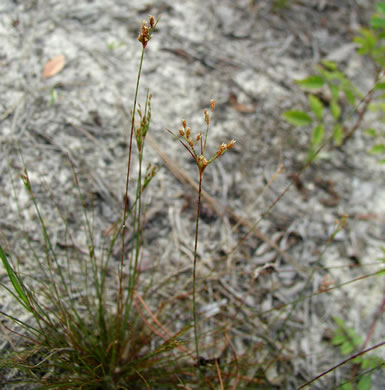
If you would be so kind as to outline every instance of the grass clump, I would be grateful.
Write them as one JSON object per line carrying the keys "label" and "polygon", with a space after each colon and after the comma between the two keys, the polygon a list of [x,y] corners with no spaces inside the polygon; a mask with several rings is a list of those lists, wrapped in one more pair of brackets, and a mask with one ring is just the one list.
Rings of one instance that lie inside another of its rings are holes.
{"label": "grass clump", "polygon": [[[27,321],[2,312],[14,325],[11,333],[21,336],[23,343],[21,349],[2,359],[1,366],[8,369],[17,368],[26,374],[15,382],[37,384],[42,388],[120,389],[149,388],[153,386],[168,386],[179,382],[174,363],[187,352],[179,340],[188,327],[173,335],[161,329],[162,325],[139,294],[138,287],[139,277],[138,268],[141,243],[142,223],[142,193],[155,175],[157,170],[152,166],[146,173],[142,167],[145,138],[151,121],[151,94],[147,95],[143,113],[136,103],[145,49],[152,36],[158,22],[151,16],[147,22],[143,22],[138,39],[142,46],[142,50],[133,105],[123,214],[110,244],[99,254],[95,241],[95,235],[79,185],[76,173],[73,167],[74,178],[83,206],[87,242],[86,259],[79,259],[81,263],[80,276],[72,272],[71,258],[61,259],[52,242],[34,193],[27,167],[21,177],[35,209],[41,229],[44,243],[44,259],[31,251],[31,255],[41,276],[35,278],[16,271],[16,265],[5,249],[0,246],[0,257],[12,286],[3,285],[29,315]],[[134,138],[138,150],[139,166],[135,201],[133,205],[128,205],[128,190],[130,182],[131,157]],[[115,290],[111,294],[111,286],[107,279],[111,266],[112,247],[120,236],[122,241],[121,258],[116,276]],[[128,254],[125,245],[128,224],[135,244]],[[116,302],[115,307],[107,301],[107,293]],[[135,113],[140,116],[140,125],[135,127]],[[174,355],[173,350],[179,350],[179,356]]]}
{"label": "grass clump", "polygon": [[[220,364],[218,359],[207,359],[199,355],[199,336],[196,297],[196,267],[202,179],[205,168],[217,158],[233,147],[235,140],[221,146],[212,158],[206,159],[205,153],[210,117],[205,110],[206,135],[199,134],[193,141],[184,120],[179,140],[192,155],[197,165],[200,178],[198,196],[192,284],[193,291],[192,321],[173,334],[162,322],[161,316],[167,323],[166,303],[155,313],[151,308],[154,304],[147,292],[152,282],[141,282],[139,269],[142,241],[143,219],[142,195],[157,172],[157,168],[149,165],[146,171],[143,165],[145,143],[151,120],[151,93],[147,94],[143,109],[137,102],[142,66],[146,48],[159,21],[152,16],[143,22],[138,38],[142,48],[131,117],[123,214],[116,227],[110,243],[104,245],[101,251],[96,243],[96,235],[82,194],[74,165],[69,161],[72,166],[74,181],[82,207],[87,249],[80,254],[67,253],[63,260],[53,244],[41,211],[26,166],[21,178],[35,209],[44,242],[44,257],[34,251],[33,246],[27,237],[31,258],[35,261],[39,276],[26,275],[19,271],[17,257],[4,246],[0,246],[0,257],[11,285],[1,284],[27,314],[27,321],[23,314],[18,318],[4,311],[0,312],[8,320],[5,326],[11,334],[21,337],[22,343],[0,361],[0,366],[5,370],[18,369],[18,379],[9,380],[5,383],[37,385],[41,389],[57,388],[88,389],[213,388],[219,384],[222,388],[231,384],[235,389],[240,380],[240,360],[231,347],[229,354],[232,358]],[[134,203],[130,202],[128,194],[131,183],[132,152],[135,145],[137,149],[138,165]],[[113,248],[120,238],[121,244],[119,267],[115,270],[112,262]],[[189,350],[188,332],[193,328],[195,337],[195,354]],[[78,262],[81,271],[74,272],[73,261]],[[75,247],[71,234],[66,227],[66,236]],[[197,142],[200,146],[200,153],[193,147]],[[215,102],[211,100],[211,108],[214,112]],[[111,272],[116,282],[111,281]],[[140,118],[137,125],[136,114]],[[127,242],[133,243],[127,248]]]}

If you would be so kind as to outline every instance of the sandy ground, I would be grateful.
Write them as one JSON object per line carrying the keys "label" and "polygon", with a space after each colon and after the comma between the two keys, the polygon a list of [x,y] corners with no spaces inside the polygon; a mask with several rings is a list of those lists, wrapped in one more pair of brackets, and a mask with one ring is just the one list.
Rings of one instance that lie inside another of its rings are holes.
{"label": "sandy ground", "polygon": [[[213,98],[217,101],[207,147],[214,153],[220,143],[236,139],[236,147],[205,171],[204,189],[217,201],[216,206],[225,215],[219,216],[208,201],[204,204],[201,227],[199,277],[207,281],[207,293],[198,298],[201,309],[215,308],[207,317],[213,322],[238,297],[247,295],[246,309],[253,312],[254,327],[261,320],[263,332],[273,339],[280,320],[271,320],[270,309],[318,291],[324,279],[340,285],[378,270],[385,234],[385,203],[384,170],[367,151],[371,141],[360,131],[341,149],[325,148],[322,158],[309,167],[269,213],[265,212],[303,166],[311,136],[310,128],[297,129],[284,122],[280,115],[287,109],[305,107],[306,97],[293,80],[305,77],[313,72],[315,64],[325,58],[335,60],[365,92],[371,84],[370,64],[356,55],[352,39],[374,10],[374,1],[292,0],[287,7],[275,8],[272,1],[209,1],[37,0],[16,1],[2,0],[0,4],[0,220],[1,244],[18,254],[27,268],[31,266],[21,237],[26,233],[39,251],[42,239],[30,199],[23,190],[19,177],[22,172],[21,152],[54,242],[60,252],[64,247],[65,227],[54,211],[54,204],[66,215],[79,247],[85,244],[80,205],[73,182],[70,159],[73,163],[89,210],[93,212],[95,232],[108,233],[108,228],[121,216],[128,148],[129,121],[141,48],[137,38],[141,21],[150,15],[162,16],[145,56],[139,101],[143,104],[147,89],[152,93],[151,139],[146,146],[146,160],[161,167],[145,195],[146,215],[142,269],[160,280],[168,273],[180,272],[175,285],[165,287],[161,294],[173,296],[189,283],[191,266],[194,225],[195,193],[190,185],[174,174],[177,170],[197,181],[197,173],[189,155],[164,129],[178,130],[184,118],[195,133],[204,129],[203,111]],[[281,388],[294,388],[343,359],[326,339],[335,327],[332,317],[338,315],[365,338],[384,295],[382,278],[370,277],[301,301],[280,340],[285,346],[285,364],[272,366],[267,375],[269,380]],[[45,63],[60,55],[65,57],[65,67],[51,78],[43,78]],[[251,234],[225,262],[217,260],[229,253],[251,224],[257,222],[257,234]],[[336,370],[313,387],[319,389],[332,388],[339,383],[341,372]],[[370,346],[383,341],[385,336],[384,323],[381,319],[370,341]],[[14,313],[15,307],[3,289],[0,294],[1,311]],[[251,330],[245,326],[233,334],[237,348],[242,352],[244,337]],[[328,243],[337,221],[345,215],[349,216],[344,230]],[[374,389],[385,387],[385,374],[380,372],[374,378]],[[271,274],[259,274],[260,268],[269,263],[275,268]],[[0,280],[5,284],[6,272],[0,269]],[[17,197],[22,216],[18,216],[14,192]],[[177,310],[169,314],[184,322]],[[0,349],[6,351],[10,347],[5,340]],[[258,332],[247,342],[259,340]]]}

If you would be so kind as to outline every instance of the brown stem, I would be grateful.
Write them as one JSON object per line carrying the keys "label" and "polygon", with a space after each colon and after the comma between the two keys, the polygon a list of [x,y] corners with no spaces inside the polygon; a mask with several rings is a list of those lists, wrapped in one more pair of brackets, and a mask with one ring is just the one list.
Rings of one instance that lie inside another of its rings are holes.
{"label": "brown stem", "polygon": [[197,321],[196,298],[196,275],[197,253],[198,237],[199,223],[201,204],[202,183],[203,173],[203,169],[199,168],[199,184],[198,191],[197,210],[196,219],[195,238],[194,249],[193,272],[193,313],[194,331],[194,335],[196,354],[197,363],[200,369],[199,348],[199,339],[197,327]]}

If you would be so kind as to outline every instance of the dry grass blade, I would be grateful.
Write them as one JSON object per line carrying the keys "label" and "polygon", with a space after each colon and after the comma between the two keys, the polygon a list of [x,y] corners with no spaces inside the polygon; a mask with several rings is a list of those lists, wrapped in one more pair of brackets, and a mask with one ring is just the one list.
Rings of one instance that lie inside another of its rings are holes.
{"label": "dry grass blade", "polygon": [[[146,324],[156,335],[160,337],[167,342],[170,339],[174,337],[160,322],[152,312],[148,306],[136,291],[134,294],[134,301],[138,311],[140,314],[143,320]],[[164,333],[164,334],[150,324],[146,319],[144,315],[139,306],[138,300],[152,320]],[[181,351],[185,353],[195,360],[195,358],[186,348],[181,345],[178,345],[177,348]]]}
{"label": "dry grass blade", "polygon": [[215,358],[215,364],[217,372],[218,377],[220,384],[220,389],[223,390],[224,390],[224,387],[221,373],[220,368],[218,362],[217,358],[216,360]]}

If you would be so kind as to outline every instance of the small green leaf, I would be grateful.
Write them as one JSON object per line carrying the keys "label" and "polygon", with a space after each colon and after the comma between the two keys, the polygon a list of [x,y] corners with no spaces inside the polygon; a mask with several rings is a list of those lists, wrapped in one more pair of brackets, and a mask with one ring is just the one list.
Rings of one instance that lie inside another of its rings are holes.
{"label": "small green leaf", "polygon": [[385,19],[381,17],[377,16],[373,16],[370,21],[370,24],[372,28],[377,29],[381,28],[385,28]]}
{"label": "small green leaf", "polygon": [[355,364],[359,364],[359,365],[364,362],[364,358],[361,356],[359,356],[357,357],[351,361]]}
{"label": "small green leaf", "polygon": [[351,354],[354,350],[354,347],[348,340],[341,345],[340,350],[342,355],[347,355]]}
{"label": "small green leaf", "polygon": [[370,367],[370,359],[368,358],[363,358],[361,363],[361,367],[362,369],[366,369]]}
{"label": "small green leaf", "polygon": [[322,141],[324,136],[324,127],[321,125],[319,125],[314,128],[312,136],[312,145],[315,146],[319,145]]}
{"label": "small green leaf", "polygon": [[364,55],[368,53],[369,52],[369,48],[367,44],[365,39],[362,37],[357,36],[353,38],[353,42],[360,46],[361,47],[357,48],[357,53],[360,55]]}
{"label": "small green leaf", "polygon": [[354,388],[352,384],[347,382],[348,383],[344,383],[341,387],[340,385],[339,389],[344,390],[354,390]]}
{"label": "small green leaf", "polygon": [[321,88],[324,84],[324,81],[322,77],[318,75],[313,75],[315,76],[310,76],[302,80],[296,80],[297,83],[301,86],[305,88],[312,89],[317,89]]}
{"label": "small green leaf", "polygon": [[364,375],[360,380],[358,384],[358,390],[370,390],[371,388],[371,383],[372,385],[371,377],[368,375]]}
{"label": "small green leaf", "polygon": [[323,105],[319,98],[313,95],[309,95],[308,100],[309,100],[309,104],[313,112],[318,119],[322,119],[323,113]]}
{"label": "small green leaf", "polygon": [[331,95],[333,101],[337,101],[338,100],[339,92],[339,87],[335,84],[329,84],[329,87]]}
{"label": "small green leaf", "polygon": [[337,334],[332,338],[331,343],[334,345],[339,345],[344,343],[346,339],[346,337],[341,333],[339,334]]}
{"label": "small green leaf", "polygon": [[376,7],[377,11],[385,15],[385,4],[384,2],[380,2],[376,4]]}
{"label": "small green leaf", "polygon": [[343,136],[343,130],[341,125],[336,125],[334,128],[333,137],[336,145],[339,146],[342,144]]}
{"label": "small green leaf", "polygon": [[377,39],[374,33],[370,30],[366,28],[362,28],[361,27],[360,32],[363,36],[365,40],[365,44],[367,45],[369,49],[371,49],[375,47],[377,43]]}
{"label": "small green leaf", "polygon": [[309,125],[312,121],[311,117],[306,113],[301,111],[293,110],[292,111],[288,111],[284,113],[283,113],[282,117],[288,122],[294,125],[298,126],[302,126]]}
{"label": "small green leaf", "polygon": [[339,104],[335,102],[331,102],[330,106],[330,110],[332,115],[335,120],[338,120],[340,116],[341,112],[341,110]]}
{"label": "small green leaf", "polygon": [[350,104],[354,106],[355,104],[355,97],[354,93],[351,89],[347,88],[344,88],[344,92],[347,100]]}
{"label": "small green leaf", "polygon": [[337,325],[341,328],[345,328],[345,324],[343,320],[344,319],[342,319],[338,317],[333,317],[333,318]]}
{"label": "small green leaf", "polygon": [[369,136],[373,137],[377,136],[377,133],[375,129],[371,128],[370,128],[366,130],[365,129],[365,134],[369,135]]}
{"label": "small green leaf", "polygon": [[352,340],[353,344],[357,347],[359,347],[363,344],[363,340],[362,337],[356,334],[355,334],[353,338],[352,336]]}
{"label": "small green leaf", "polygon": [[376,90],[384,90],[385,88],[385,84],[384,82],[380,82],[376,84],[375,87]]}
{"label": "small green leaf", "polygon": [[338,69],[338,67],[336,63],[334,61],[322,60],[321,63],[323,66],[329,70],[333,70],[333,71]]}
{"label": "small green leaf", "polygon": [[373,146],[369,151],[370,153],[375,154],[380,154],[385,153],[385,145],[383,144],[377,144]]}

